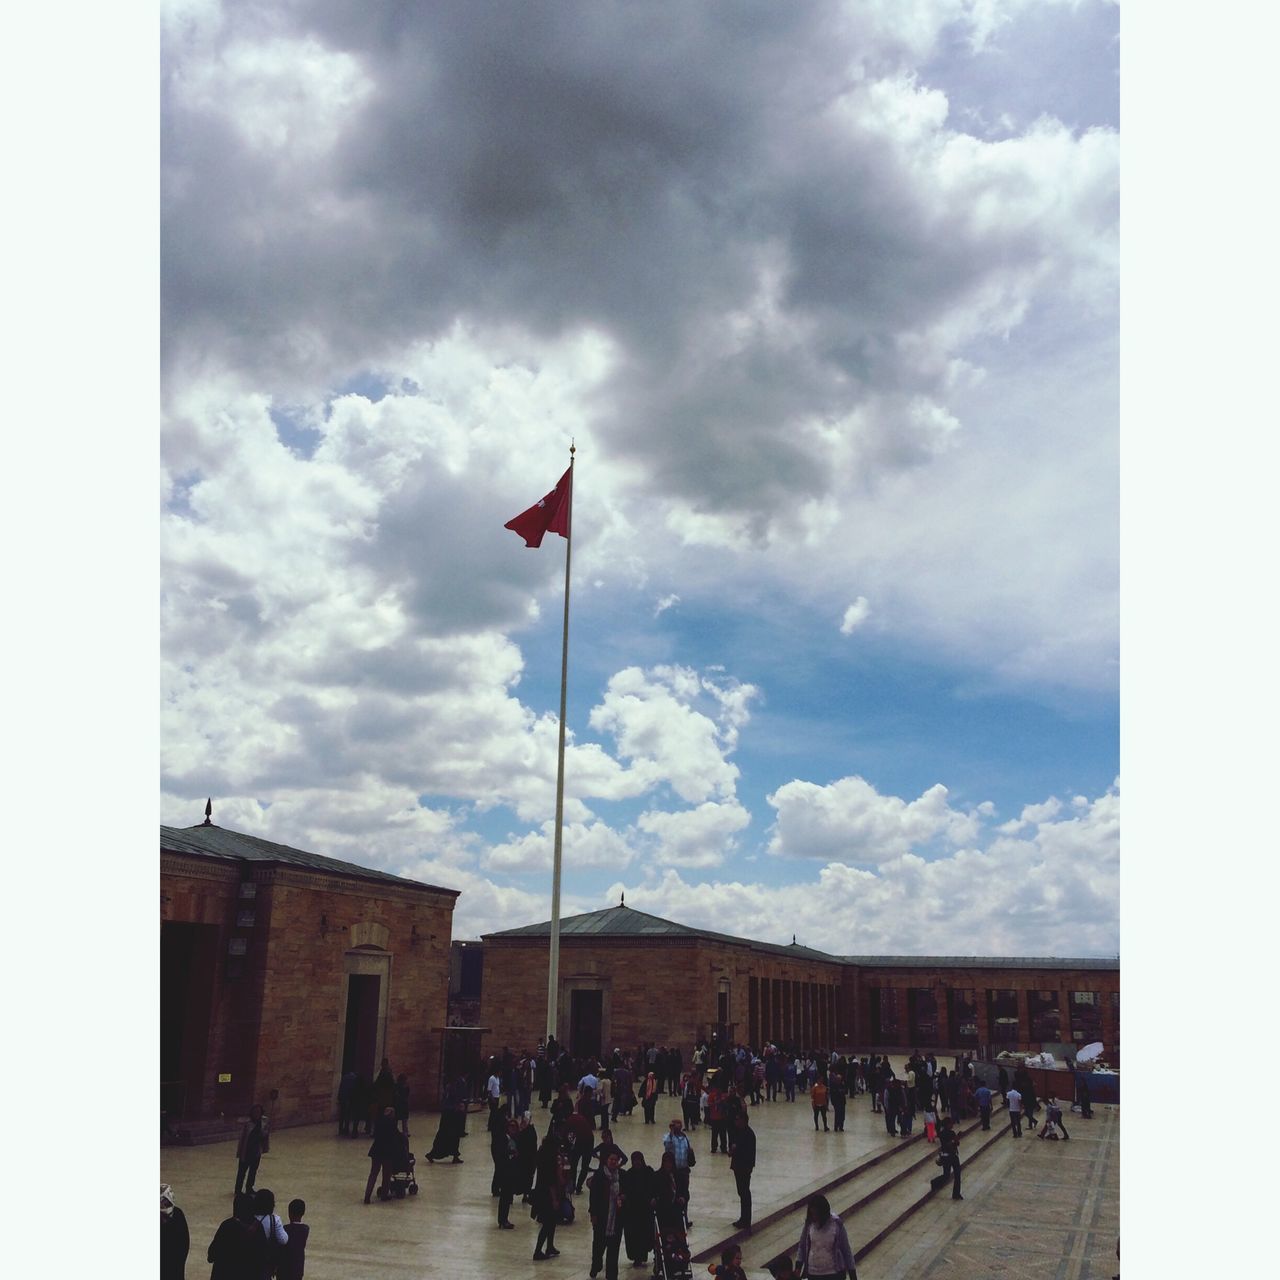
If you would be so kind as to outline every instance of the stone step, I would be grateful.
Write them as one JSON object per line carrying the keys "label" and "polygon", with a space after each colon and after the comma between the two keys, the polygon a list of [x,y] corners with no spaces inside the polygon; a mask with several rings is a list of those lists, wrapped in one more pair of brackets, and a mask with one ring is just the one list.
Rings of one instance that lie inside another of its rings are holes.
{"label": "stone step", "polygon": [[[753,1266],[761,1266],[782,1253],[795,1257],[809,1199],[818,1194],[826,1196],[846,1227],[858,1261],[887,1238],[892,1231],[933,1197],[927,1181],[938,1172],[935,1160],[940,1147],[926,1142],[922,1130],[892,1147],[799,1190],[787,1202],[754,1223],[751,1229],[738,1231],[696,1251],[691,1260],[696,1264],[717,1261],[723,1248],[735,1244],[751,1255]],[[1003,1106],[993,1107],[993,1126],[981,1145],[962,1154],[961,1169],[1007,1131],[1007,1123],[995,1121]],[[958,1131],[962,1139],[981,1132],[980,1119],[964,1121]]]}

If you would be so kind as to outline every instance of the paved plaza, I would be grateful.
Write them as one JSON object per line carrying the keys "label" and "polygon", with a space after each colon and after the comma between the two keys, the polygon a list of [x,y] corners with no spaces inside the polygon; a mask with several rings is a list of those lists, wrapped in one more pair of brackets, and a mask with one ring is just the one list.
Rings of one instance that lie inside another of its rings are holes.
{"label": "paved plaza", "polygon": [[[411,1140],[421,1192],[415,1197],[363,1205],[369,1139],[338,1138],[335,1123],[279,1130],[259,1170],[258,1185],[273,1189],[281,1215],[291,1197],[304,1198],[311,1231],[306,1268],[307,1280],[399,1280],[410,1277],[489,1277],[577,1280],[588,1276],[591,1246],[585,1193],[577,1198],[579,1221],[556,1234],[561,1258],[535,1265],[531,1258],[537,1227],[518,1203],[512,1209],[516,1231],[499,1231],[489,1187],[492,1168],[482,1113],[470,1116],[461,1165],[428,1165],[421,1154],[430,1147],[438,1116],[426,1113],[411,1117]],[[1033,1133],[1015,1140],[1007,1132],[964,1166],[963,1201],[953,1202],[945,1191],[912,1211],[927,1187],[927,1172],[912,1172],[882,1198],[906,1216],[858,1265],[860,1280],[915,1276],[944,1280],[972,1280],[990,1275],[1086,1280],[1115,1275],[1119,1206],[1119,1108],[1097,1107],[1092,1122],[1069,1116],[1070,1142],[1041,1142]],[[759,1226],[771,1211],[814,1192],[852,1166],[886,1154],[883,1163],[929,1156],[930,1148],[890,1137],[865,1095],[851,1101],[844,1134],[814,1132],[807,1094],[790,1103],[761,1104],[749,1112],[758,1137],[759,1161],[753,1181],[758,1246],[770,1234]],[[171,1183],[192,1231],[188,1277],[207,1275],[205,1252],[219,1222],[228,1214],[236,1168],[233,1142],[161,1149],[161,1180]],[[696,1255],[731,1235],[739,1206],[727,1157],[710,1155],[710,1131],[701,1126],[693,1138],[699,1162],[692,1176],[690,1245]],[[641,1110],[616,1124],[614,1138],[625,1151],[641,1150],[656,1165],[668,1120],[680,1114],[677,1099],[664,1099],[654,1126],[645,1126]],[[748,1237],[742,1245],[747,1275],[765,1278],[768,1258]],[[840,1212],[875,1176],[868,1170],[830,1197]],[[855,1251],[865,1246],[855,1215],[849,1227]],[[981,1145],[976,1132],[961,1144],[966,1159]],[[621,1275],[647,1276],[649,1271],[631,1270],[623,1253]],[[536,1108],[533,1118],[541,1134],[546,1113]],[[1002,1117],[993,1122],[993,1132],[1007,1126]]]}

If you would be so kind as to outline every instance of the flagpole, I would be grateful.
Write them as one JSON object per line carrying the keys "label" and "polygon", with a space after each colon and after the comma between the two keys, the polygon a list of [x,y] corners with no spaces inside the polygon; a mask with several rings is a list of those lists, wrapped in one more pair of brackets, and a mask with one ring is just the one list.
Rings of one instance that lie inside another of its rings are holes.
{"label": "flagpole", "polygon": [[560,901],[566,724],[568,646],[574,455],[577,449],[571,442],[570,457],[569,507],[565,543],[565,572],[561,678],[559,713],[558,748],[553,865],[552,903],[546,1033],[548,1040],[556,1035],[557,1019],[560,921]]}

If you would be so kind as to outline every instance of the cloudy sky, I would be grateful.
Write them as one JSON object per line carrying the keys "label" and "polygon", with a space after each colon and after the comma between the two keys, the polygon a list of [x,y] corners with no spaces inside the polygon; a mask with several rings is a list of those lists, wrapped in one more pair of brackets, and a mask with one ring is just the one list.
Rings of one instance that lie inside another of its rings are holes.
{"label": "cloudy sky", "polygon": [[191,826],[211,795],[218,824],[459,889],[456,938],[548,917],[565,542],[529,549],[502,524],[552,487],[577,443],[563,893],[566,914],[618,901],[702,927],[842,952],[1105,955],[1118,953],[1119,836],[1117,458],[1118,8],[1108,0],[865,0],[859,3],[445,3],[169,0],[162,6],[162,822]]}

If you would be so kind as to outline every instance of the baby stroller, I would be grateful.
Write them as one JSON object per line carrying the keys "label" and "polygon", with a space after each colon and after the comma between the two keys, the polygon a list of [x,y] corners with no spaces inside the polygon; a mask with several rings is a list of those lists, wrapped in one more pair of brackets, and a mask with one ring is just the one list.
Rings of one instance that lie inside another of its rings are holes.
{"label": "baby stroller", "polygon": [[654,1239],[654,1277],[660,1280],[692,1280],[693,1273],[686,1233],[682,1221],[669,1222],[664,1226],[656,1212],[653,1217]]}
{"label": "baby stroller", "polygon": [[416,1159],[410,1149],[407,1135],[398,1134],[399,1144],[397,1151],[392,1161],[392,1172],[386,1188],[379,1188],[379,1197],[384,1200],[391,1198],[403,1199],[406,1194],[415,1195],[419,1192],[415,1174]]}

